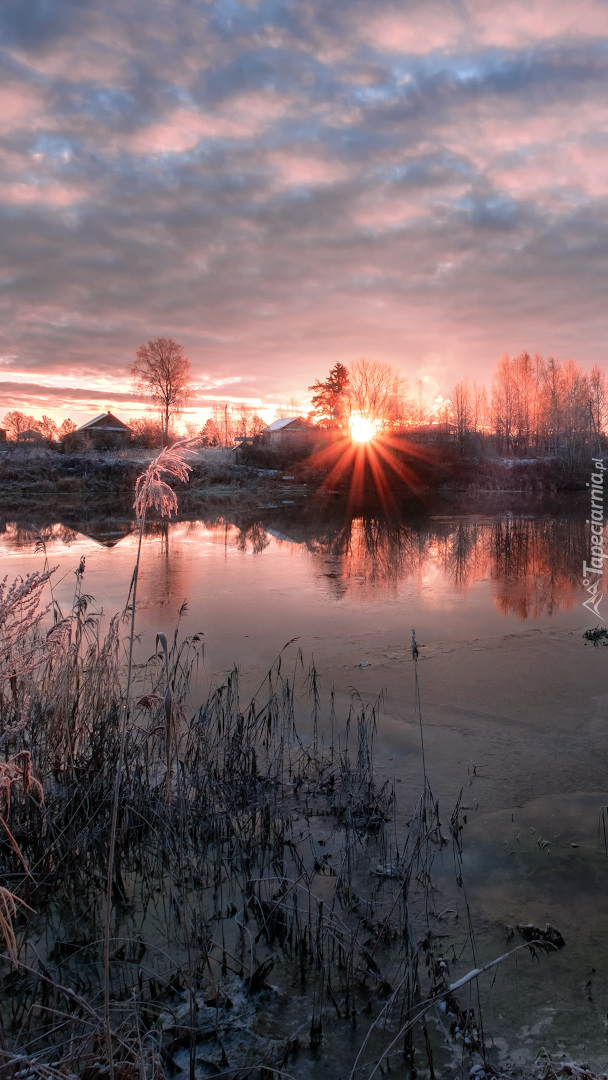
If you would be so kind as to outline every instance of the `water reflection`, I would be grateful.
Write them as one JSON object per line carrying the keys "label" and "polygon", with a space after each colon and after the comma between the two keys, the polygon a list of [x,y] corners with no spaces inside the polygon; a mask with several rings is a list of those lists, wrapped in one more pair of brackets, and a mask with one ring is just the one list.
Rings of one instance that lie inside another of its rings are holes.
{"label": "water reflection", "polygon": [[[335,598],[372,599],[382,595],[395,595],[406,581],[414,584],[420,594],[441,580],[455,596],[464,596],[480,582],[485,582],[497,610],[504,616],[512,614],[524,620],[571,609],[580,601],[581,567],[589,542],[583,513],[538,516],[502,514],[494,517],[445,515],[408,520],[388,520],[376,515],[345,518],[326,512],[321,515],[306,507],[244,517],[237,512],[190,522],[150,523],[146,531],[148,541],[158,540],[153,579],[148,582],[151,599],[160,604],[189,596],[196,578],[198,561],[212,548],[215,553],[252,555],[263,559],[267,551],[307,559],[316,585]],[[84,537],[106,548],[117,546],[134,532],[132,521],[106,519],[84,523],[56,522],[36,526],[13,522],[0,523],[0,547],[15,552],[44,544],[48,548],[68,547]]]}
{"label": "water reflection", "polygon": [[317,575],[325,580],[337,598],[354,591],[365,597],[380,589],[396,590],[401,582],[414,579],[420,589],[441,575],[457,594],[464,594],[478,582],[489,580],[494,601],[501,614],[513,613],[523,620],[553,614],[559,608],[569,610],[580,601],[581,566],[589,542],[584,518],[561,516],[556,518],[509,517],[493,520],[444,518],[409,524],[388,522],[379,518],[354,518],[333,531],[329,530],[305,538],[306,547],[315,558]]}

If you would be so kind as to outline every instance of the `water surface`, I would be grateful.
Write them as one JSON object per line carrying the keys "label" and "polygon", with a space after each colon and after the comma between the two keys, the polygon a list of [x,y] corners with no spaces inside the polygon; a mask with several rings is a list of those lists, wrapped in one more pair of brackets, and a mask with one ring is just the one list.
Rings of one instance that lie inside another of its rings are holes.
{"label": "water surface", "polygon": [[[156,632],[172,633],[184,601],[183,633],[204,633],[206,666],[201,680],[216,680],[236,662],[242,668],[245,687],[255,688],[286,643],[297,638],[285,655],[293,661],[298,648],[318,665],[324,691],[336,684],[336,706],[346,708],[353,685],[370,701],[385,688],[378,754],[378,774],[399,784],[395,836],[402,836],[422,780],[420,738],[409,644],[413,626],[421,647],[418,671],[422,696],[427,768],[433,788],[448,813],[461,788],[469,821],[463,862],[482,964],[508,949],[507,925],[555,922],[566,939],[566,950],[535,967],[527,955],[488,981],[486,1007],[490,1032],[524,1048],[530,1060],[542,1044],[603,1063],[608,992],[595,977],[607,958],[608,926],[605,913],[608,861],[597,845],[598,814],[607,797],[605,718],[608,707],[608,654],[583,642],[582,631],[593,623],[582,605],[581,567],[589,546],[584,508],[550,513],[429,513],[389,522],[373,516],[351,518],[287,506],[245,516],[237,506],[219,516],[148,526],[143,542],[137,613],[140,658],[153,652]],[[41,568],[45,557],[56,570],[55,596],[67,610],[73,596],[77,564],[86,557],[84,588],[108,616],[125,606],[138,545],[133,523],[123,519],[80,522],[72,515],[41,516],[39,521],[4,523],[0,536],[3,572],[10,577]],[[460,911],[462,934],[467,926],[465,908],[447,867],[438,882],[437,904]]]}
{"label": "water surface", "polygon": [[[380,638],[396,644],[409,638],[413,626],[420,640],[459,640],[517,632],[521,629],[583,627],[589,624],[582,606],[581,568],[588,540],[583,515],[536,516],[446,514],[388,523],[376,517],[343,520],[339,516],[320,521],[296,509],[240,521],[237,511],[215,519],[149,525],[144,538],[139,582],[138,631],[171,632],[181,605],[188,605],[183,631],[205,633],[207,669],[211,674],[238,664],[269,664],[287,641],[297,637],[304,653],[321,655],[325,644],[358,641],[349,649],[354,663],[365,662],[365,645]],[[39,539],[43,538],[49,563],[57,567],[55,593],[64,606],[70,603],[74,582],[73,571],[83,555],[86,559],[85,589],[108,614],[121,609],[126,603],[138,542],[132,522],[102,522],[72,526],[56,522],[38,527],[7,522],[0,536],[0,553],[5,573],[21,575],[43,565]]]}

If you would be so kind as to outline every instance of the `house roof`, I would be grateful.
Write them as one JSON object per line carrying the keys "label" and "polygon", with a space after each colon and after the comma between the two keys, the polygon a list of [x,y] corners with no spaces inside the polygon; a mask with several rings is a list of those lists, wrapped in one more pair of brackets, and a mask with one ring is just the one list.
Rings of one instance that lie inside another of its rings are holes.
{"label": "house roof", "polygon": [[97,429],[105,431],[126,432],[131,431],[130,427],[118,418],[109,411],[107,413],[103,413],[82,425],[77,430],[79,433],[93,429]]}
{"label": "house roof", "polygon": [[299,427],[306,427],[310,426],[302,416],[277,419],[265,428],[265,432],[274,432],[282,430],[293,425]]}
{"label": "house roof", "polygon": [[42,434],[38,429],[26,429],[18,433],[17,439],[26,440],[43,440],[44,436]]}

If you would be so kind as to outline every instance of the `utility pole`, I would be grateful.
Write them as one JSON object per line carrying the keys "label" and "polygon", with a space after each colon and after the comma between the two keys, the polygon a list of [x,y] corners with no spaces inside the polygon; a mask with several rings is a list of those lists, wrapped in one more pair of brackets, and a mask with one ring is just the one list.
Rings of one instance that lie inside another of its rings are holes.
{"label": "utility pole", "polygon": [[228,420],[227,416],[228,412],[228,406],[229,405],[225,404],[224,409],[224,415],[225,437],[225,446],[227,449],[228,443]]}

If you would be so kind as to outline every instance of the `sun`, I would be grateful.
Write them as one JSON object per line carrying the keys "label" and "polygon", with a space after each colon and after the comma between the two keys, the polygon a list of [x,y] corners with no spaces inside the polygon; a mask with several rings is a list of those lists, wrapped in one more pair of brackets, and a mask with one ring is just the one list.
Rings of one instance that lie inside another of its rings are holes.
{"label": "sun", "polygon": [[373,439],[376,434],[376,426],[374,422],[361,414],[353,413],[350,418],[349,425],[352,440],[359,443],[364,443]]}

